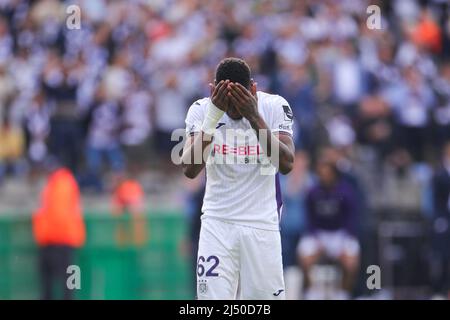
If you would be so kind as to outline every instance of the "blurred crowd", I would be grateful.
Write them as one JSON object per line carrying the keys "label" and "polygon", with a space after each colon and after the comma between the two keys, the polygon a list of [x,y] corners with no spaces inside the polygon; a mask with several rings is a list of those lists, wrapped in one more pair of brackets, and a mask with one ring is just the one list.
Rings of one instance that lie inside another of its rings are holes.
{"label": "blurred crowd", "polygon": [[[75,173],[82,188],[88,186],[103,191],[102,172],[119,172],[132,165],[142,169],[153,161],[159,161],[155,168],[166,168],[174,142],[170,138],[174,129],[183,128],[187,108],[197,98],[209,95],[208,82],[212,82],[215,67],[222,58],[228,56],[242,57],[248,62],[260,90],[281,94],[291,104],[296,122],[294,138],[298,152],[294,172],[285,179],[285,235],[291,230],[295,241],[304,222],[298,213],[304,194],[314,182],[314,164],[323,157],[334,163],[355,187],[361,215],[361,227],[373,224],[371,212],[391,209],[397,216],[404,212],[415,212],[435,219],[434,230],[438,233],[448,232],[449,208],[446,201],[450,167],[450,146],[443,152],[450,137],[450,8],[446,0],[341,1],[249,0],[133,0],[127,1],[101,0],[60,1],[56,0],[0,0],[0,185],[6,176],[24,176],[42,169],[53,156],[63,159]],[[81,7],[80,29],[68,29],[66,8],[72,3]],[[381,29],[370,29],[366,21],[374,13],[365,11],[372,4],[380,6]]]}
{"label": "blurred crowd", "polygon": [[[379,164],[388,161],[393,151],[398,151],[413,162],[435,161],[437,153],[449,134],[450,114],[448,100],[450,93],[450,66],[445,63],[449,53],[449,32],[448,9],[445,1],[380,1],[381,29],[370,30],[367,25],[369,1],[220,1],[181,0],[177,1],[106,1],[60,1],[54,0],[32,1],[5,0],[0,2],[0,100],[2,139],[0,178],[6,171],[16,174],[43,163],[49,154],[66,158],[76,173],[83,169],[92,177],[89,182],[98,183],[98,174],[107,163],[111,170],[122,170],[126,160],[141,159],[147,154],[167,155],[174,144],[169,140],[173,129],[183,128],[186,111],[193,99],[208,95],[207,83],[212,81],[215,64],[224,56],[240,56],[249,62],[260,89],[283,94],[291,104],[297,119],[297,145],[313,154],[320,145],[327,143],[342,148],[358,145],[370,147]],[[80,29],[68,28],[70,14],[65,11],[71,3],[80,6]]]}

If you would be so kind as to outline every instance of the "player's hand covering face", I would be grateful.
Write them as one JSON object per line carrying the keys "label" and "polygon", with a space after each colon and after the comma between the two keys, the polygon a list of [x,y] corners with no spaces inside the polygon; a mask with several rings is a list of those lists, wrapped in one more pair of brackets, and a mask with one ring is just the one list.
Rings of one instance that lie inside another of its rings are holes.
{"label": "player's hand covering face", "polygon": [[[253,119],[258,116],[258,109],[257,96],[243,86],[239,83],[232,83],[230,82],[227,87],[228,95],[231,105],[244,117],[249,120]],[[252,83],[252,89],[256,92],[256,85]]]}
{"label": "player's hand covering face", "polygon": [[218,108],[226,112],[228,110],[229,100],[230,100],[228,96],[227,95],[227,87],[230,81],[228,80],[221,80],[220,82],[216,84],[211,84],[210,82],[211,93],[211,97],[210,97],[213,104]]}

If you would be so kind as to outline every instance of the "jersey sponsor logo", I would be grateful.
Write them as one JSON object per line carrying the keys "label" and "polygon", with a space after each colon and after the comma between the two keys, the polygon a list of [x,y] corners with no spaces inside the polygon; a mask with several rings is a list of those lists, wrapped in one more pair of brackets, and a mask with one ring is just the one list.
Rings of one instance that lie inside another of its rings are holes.
{"label": "jersey sponsor logo", "polygon": [[285,120],[288,121],[292,121],[293,119],[293,113],[289,105],[282,105],[285,116]]}
{"label": "jersey sponsor logo", "polygon": [[289,125],[280,124],[278,128],[281,130],[290,130],[293,128],[291,127],[293,126]]}
{"label": "jersey sponsor logo", "polygon": [[245,145],[234,147],[230,146],[226,144],[218,145],[220,144],[214,144],[213,151],[214,154],[224,154],[222,155],[230,154],[234,154],[242,156],[253,156],[265,154],[264,153],[262,149],[259,145]]}

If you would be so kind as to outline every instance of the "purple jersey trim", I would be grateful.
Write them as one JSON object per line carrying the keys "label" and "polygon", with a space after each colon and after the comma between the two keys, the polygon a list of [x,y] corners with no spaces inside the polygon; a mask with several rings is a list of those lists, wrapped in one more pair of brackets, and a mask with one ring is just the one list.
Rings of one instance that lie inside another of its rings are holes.
{"label": "purple jersey trim", "polygon": [[276,173],[275,178],[276,197],[277,207],[278,219],[280,222],[281,217],[282,199],[280,184],[279,173]]}

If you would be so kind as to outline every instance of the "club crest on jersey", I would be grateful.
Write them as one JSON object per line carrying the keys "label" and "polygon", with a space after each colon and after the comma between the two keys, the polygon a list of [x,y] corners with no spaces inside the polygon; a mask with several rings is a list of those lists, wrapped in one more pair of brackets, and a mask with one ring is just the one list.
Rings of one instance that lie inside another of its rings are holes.
{"label": "club crest on jersey", "polygon": [[206,281],[202,280],[204,281],[200,281],[200,283],[198,285],[198,292],[201,294],[207,294],[205,293],[209,290],[208,289]]}
{"label": "club crest on jersey", "polygon": [[293,119],[293,113],[289,105],[282,105],[285,116],[285,120],[290,121],[294,120]]}

